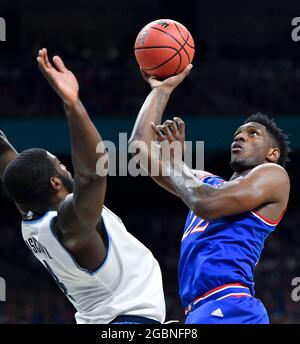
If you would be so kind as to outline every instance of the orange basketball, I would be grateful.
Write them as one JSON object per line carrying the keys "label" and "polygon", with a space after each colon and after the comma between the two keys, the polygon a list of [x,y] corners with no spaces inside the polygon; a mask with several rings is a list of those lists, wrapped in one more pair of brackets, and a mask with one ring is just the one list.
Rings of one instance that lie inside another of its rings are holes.
{"label": "orange basketball", "polygon": [[180,23],[169,19],[160,19],[147,24],[139,33],[136,39],[134,48],[137,61],[141,68],[148,74],[160,78],[166,78],[170,76],[178,74],[184,70],[186,66],[192,62],[195,50],[193,38],[187,28]]}

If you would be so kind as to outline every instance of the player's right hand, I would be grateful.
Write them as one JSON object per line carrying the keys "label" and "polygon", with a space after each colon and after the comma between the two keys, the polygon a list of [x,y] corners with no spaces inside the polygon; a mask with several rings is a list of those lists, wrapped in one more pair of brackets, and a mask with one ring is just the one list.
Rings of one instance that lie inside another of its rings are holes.
{"label": "player's right hand", "polygon": [[177,75],[167,78],[163,80],[160,80],[155,77],[151,76],[146,73],[141,69],[141,73],[144,80],[146,80],[150,85],[152,89],[157,88],[159,88],[171,93],[187,76],[190,72],[193,66],[192,64],[189,64],[185,69],[184,71]]}
{"label": "player's right hand", "polygon": [[76,78],[72,72],[66,68],[62,60],[59,56],[53,56],[53,61],[54,67],[51,63],[48,58],[47,50],[44,48],[39,51],[37,59],[39,67],[41,71],[52,87],[61,98],[66,105],[73,105],[79,101],[79,86]]}

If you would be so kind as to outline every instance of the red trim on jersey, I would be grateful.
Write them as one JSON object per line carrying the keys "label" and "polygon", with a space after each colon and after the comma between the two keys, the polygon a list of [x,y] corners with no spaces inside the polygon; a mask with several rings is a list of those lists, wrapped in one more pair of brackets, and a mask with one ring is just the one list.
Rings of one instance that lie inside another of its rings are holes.
{"label": "red trim on jersey", "polygon": [[246,293],[230,293],[218,299],[219,300],[229,297],[235,297],[240,298],[245,296],[247,297],[251,297],[253,296]]}
{"label": "red trim on jersey", "polygon": [[281,220],[286,210],[286,207],[282,212],[280,216],[277,220],[272,220],[262,215],[257,212],[252,211],[253,213],[266,222],[272,225],[277,225]]}
{"label": "red trim on jersey", "polygon": [[207,292],[196,298],[193,302],[197,302],[198,300],[210,295],[211,294],[224,288],[229,287],[235,286],[246,287],[243,284],[239,283],[228,283],[230,284],[225,284],[223,285],[210,290]]}
{"label": "red trim on jersey", "polygon": [[202,181],[204,178],[208,177],[217,176],[213,174],[212,174],[208,172],[206,173],[208,174],[206,174],[198,180]]}

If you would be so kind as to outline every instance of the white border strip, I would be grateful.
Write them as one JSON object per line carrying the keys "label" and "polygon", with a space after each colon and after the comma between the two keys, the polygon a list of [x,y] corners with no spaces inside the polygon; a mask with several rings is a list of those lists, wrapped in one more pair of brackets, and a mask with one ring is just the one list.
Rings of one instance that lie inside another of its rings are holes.
{"label": "white border strip", "polygon": [[[193,303],[195,304],[200,301],[203,300],[212,295],[214,295],[214,294],[227,289],[230,288],[242,288],[250,290],[248,289],[250,288],[243,286],[227,286],[210,293],[204,297],[203,297],[199,299],[195,302]],[[246,295],[248,295],[247,293]]]}
{"label": "white border strip", "polygon": [[261,221],[270,226],[275,226],[279,224],[277,223],[275,224],[268,222],[265,220],[260,216],[254,212],[252,211],[250,211],[253,215],[261,220]]}
{"label": "white border strip", "polygon": [[230,296],[238,296],[236,295],[241,296],[246,296],[251,297],[253,296],[246,293],[230,293],[228,294],[223,296],[217,299],[218,300],[220,300]]}

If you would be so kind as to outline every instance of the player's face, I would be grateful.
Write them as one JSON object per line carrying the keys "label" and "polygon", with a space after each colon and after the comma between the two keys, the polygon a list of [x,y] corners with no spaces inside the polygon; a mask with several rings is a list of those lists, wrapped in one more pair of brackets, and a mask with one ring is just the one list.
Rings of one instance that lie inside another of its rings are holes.
{"label": "player's face", "polygon": [[49,157],[52,161],[57,171],[59,176],[63,183],[66,189],[69,193],[72,193],[73,191],[73,187],[74,181],[71,174],[67,169],[66,166],[61,163],[57,157],[48,152],[47,153]]}
{"label": "player's face", "polygon": [[258,123],[254,122],[250,122],[246,124],[241,126],[237,130],[234,135],[234,141],[231,146],[231,162],[230,164],[234,171],[241,172],[255,167],[266,162],[266,158],[268,153],[272,146],[271,142],[271,138],[269,134],[264,126]]}

